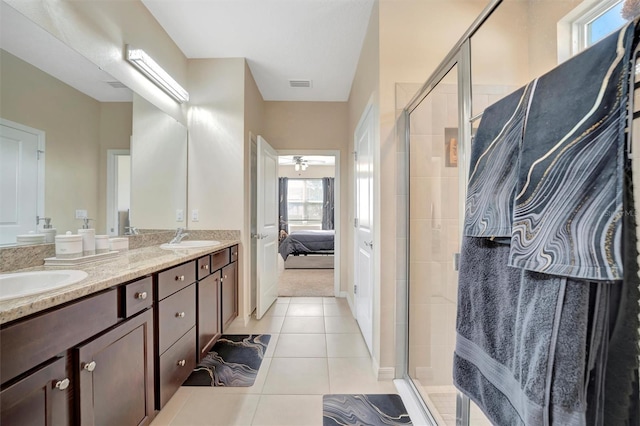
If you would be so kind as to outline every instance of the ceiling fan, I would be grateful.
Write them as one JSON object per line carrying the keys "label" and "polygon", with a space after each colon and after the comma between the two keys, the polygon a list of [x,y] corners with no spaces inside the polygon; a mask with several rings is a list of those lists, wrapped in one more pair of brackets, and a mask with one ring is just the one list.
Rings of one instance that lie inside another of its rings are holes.
{"label": "ceiling fan", "polygon": [[295,171],[301,171],[299,170],[305,171],[308,167],[309,164],[307,160],[304,160],[302,156],[295,156],[293,157],[294,163],[294,167]]}

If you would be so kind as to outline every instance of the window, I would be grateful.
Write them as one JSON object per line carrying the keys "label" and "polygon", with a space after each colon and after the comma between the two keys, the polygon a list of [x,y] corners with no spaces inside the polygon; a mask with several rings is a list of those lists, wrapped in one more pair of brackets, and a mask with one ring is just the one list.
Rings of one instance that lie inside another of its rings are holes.
{"label": "window", "polygon": [[593,44],[594,44],[625,24],[626,22],[621,15],[623,4],[622,0],[613,5],[607,10],[596,17],[584,25],[586,43],[586,48]]}
{"label": "window", "polygon": [[288,205],[288,220],[290,225],[316,225],[321,229],[322,221],[323,193],[323,188],[322,179],[289,179],[287,199]]}
{"label": "window", "polygon": [[624,0],[604,0],[590,2],[584,1],[558,22],[558,58],[561,62],[578,53],[599,41],[623,26],[627,21],[621,16]]}

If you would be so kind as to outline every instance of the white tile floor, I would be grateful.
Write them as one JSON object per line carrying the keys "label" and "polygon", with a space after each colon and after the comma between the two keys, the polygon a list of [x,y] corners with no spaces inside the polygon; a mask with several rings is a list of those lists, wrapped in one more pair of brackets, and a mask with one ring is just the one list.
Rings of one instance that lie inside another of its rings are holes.
{"label": "white tile floor", "polygon": [[314,297],[295,297],[291,298],[279,298],[262,320],[251,319],[246,327],[237,320],[226,330],[226,334],[247,334],[266,333],[271,334],[271,339],[254,385],[246,388],[198,387],[181,387],[153,422],[151,426],[244,425],[322,425],[322,395],[330,393],[398,393],[392,381],[377,381],[372,372],[371,361],[368,351],[345,299]]}

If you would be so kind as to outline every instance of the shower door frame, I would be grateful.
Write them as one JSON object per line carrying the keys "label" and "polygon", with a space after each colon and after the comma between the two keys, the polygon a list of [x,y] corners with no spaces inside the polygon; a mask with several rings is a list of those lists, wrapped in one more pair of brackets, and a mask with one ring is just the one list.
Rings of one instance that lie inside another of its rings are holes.
{"label": "shower door frame", "polygon": [[[409,188],[410,140],[410,115],[452,69],[457,66],[458,80],[458,104],[459,140],[458,149],[460,193],[460,230],[463,226],[465,193],[467,184],[472,131],[472,124],[479,117],[472,117],[471,47],[470,42],[471,38],[502,2],[502,0],[492,0],[488,4],[416,94],[400,113],[398,135],[401,139],[399,143],[404,143],[405,161],[405,168],[403,177],[406,194],[410,194]],[[410,210],[407,206],[405,219],[406,230],[406,263],[397,266],[406,268],[406,299],[403,307],[406,326],[404,334],[404,345],[399,345],[399,359],[403,361],[402,369],[403,373],[401,379],[408,385],[414,401],[418,403],[419,408],[426,419],[433,425],[438,425],[408,373],[409,357],[409,305],[410,301],[409,270],[410,247],[409,228]],[[469,426],[470,420],[470,398],[457,391],[456,404],[456,426]]]}

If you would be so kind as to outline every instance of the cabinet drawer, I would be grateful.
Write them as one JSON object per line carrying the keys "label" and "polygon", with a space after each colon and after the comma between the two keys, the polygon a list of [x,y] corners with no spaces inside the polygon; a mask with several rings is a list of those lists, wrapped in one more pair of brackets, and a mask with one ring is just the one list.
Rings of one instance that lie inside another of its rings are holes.
{"label": "cabinet drawer", "polygon": [[197,279],[200,280],[204,278],[210,274],[212,270],[211,267],[211,255],[206,256],[202,257],[197,260]]}
{"label": "cabinet drawer", "polygon": [[158,287],[157,291],[159,300],[163,299],[168,296],[195,282],[196,278],[196,268],[195,261],[192,261],[185,264],[169,269],[158,274]]}
{"label": "cabinet drawer", "polygon": [[118,293],[116,288],[103,293],[93,296],[47,313],[36,316],[10,325],[0,331],[0,360],[0,376],[3,383],[30,369],[54,357],[67,349],[117,323],[118,319]]}
{"label": "cabinet drawer", "polygon": [[124,286],[124,311],[125,319],[151,306],[153,302],[153,281],[151,276],[139,280],[128,284]]}
{"label": "cabinet drawer", "polygon": [[158,335],[159,355],[164,352],[191,328],[195,326],[196,298],[196,289],[195,285],[191,285],[161,301],[158,306]]}
{"label": "cabinet drawer", "polygon": [[187,378],[196,365],[196,357],[195,353],[196,345],[196,331],[194,326],[160,357],[159,366],[159,382],[160,386],[159,399],[159,408],[162,408]]}
{"label": "cabinet drawer", "polygon": [[212,254],[212,263],[211,270],[214,271],[220,269],[225,266],[229,263],[229,248],[222,250]]}
{"label": "cabinet drawer", "polygon": [[230,247],[230,262],[236,262],[238,259],[238,245],[237,245]]}

